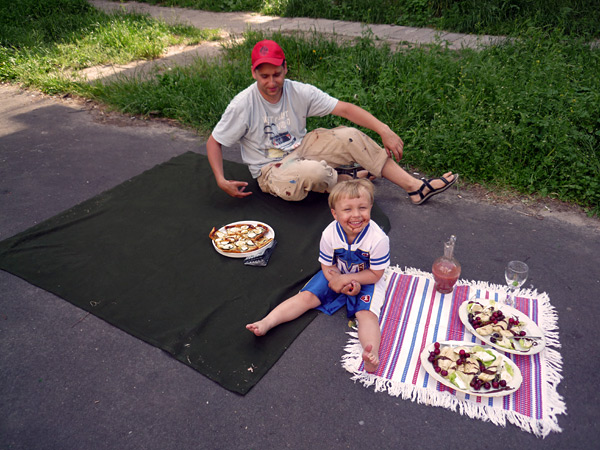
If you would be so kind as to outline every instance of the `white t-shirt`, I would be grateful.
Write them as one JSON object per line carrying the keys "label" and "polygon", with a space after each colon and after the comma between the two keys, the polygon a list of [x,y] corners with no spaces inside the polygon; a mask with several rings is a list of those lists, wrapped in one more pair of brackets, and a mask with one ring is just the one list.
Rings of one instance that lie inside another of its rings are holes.
{"label": "white t-shirt", "polygon": [[280,160],[299,146],[307,132],[306,127],[306,117],[323,116],[331,113],[337,104],[337,100],[314,86],[286,79],[284,82],[282,96],[278,104],[271,104],[262,97],[255,83],[236,95],[228,106],[212,133],[213,138],[222,145],[230,147],[239,142],[241,146],[242,161],[248,165],[253,177],[257,179],[263,166]]}

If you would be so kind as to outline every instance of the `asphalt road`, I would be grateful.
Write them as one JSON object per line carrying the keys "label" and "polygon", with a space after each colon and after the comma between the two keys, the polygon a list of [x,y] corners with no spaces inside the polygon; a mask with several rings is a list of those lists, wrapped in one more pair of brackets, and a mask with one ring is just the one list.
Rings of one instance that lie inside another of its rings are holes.
{"label": "asphalt road", "polygon": [[[567,414],[558,416],[563,432],[540,439],[509,424],[504,428],[441,408],[430,407],[382,393],[353,382],[340,363],[347,332],[345,313],[317,317],[271,370],[245,397],[233,394],[155,348],[136,339],[60,299],[4,272],[0,272],[0,449],[215,449],[404,448],[569,449],[594,448],[600,438],[597,425],[599,364],[595,346],[596,318],[600,316],[600,234],[597,220],[581,220],[577,225],[550,214],[543,217],[527,215],[521,209],[478,202],[459,186],[419,207],[411,205],[406,195],[382,179],[376,183],[378,203],[391,219],[392,264],[428,270],[450,234],[458,235],[456,255],[462,265],[462,278],[503,284],[503,267],[509,259],[527,260],[532,272],[527,284],[547,293],[558,314],[564,378],[558,388],[567,405]],[[106,116],[86,104],[43,97],[0,85],[0,239],[4,239],[186,151],[204,152],[203,140],[191,133],[162,123]],[[235,149],[227,149],[227,158],[240,159]]]}

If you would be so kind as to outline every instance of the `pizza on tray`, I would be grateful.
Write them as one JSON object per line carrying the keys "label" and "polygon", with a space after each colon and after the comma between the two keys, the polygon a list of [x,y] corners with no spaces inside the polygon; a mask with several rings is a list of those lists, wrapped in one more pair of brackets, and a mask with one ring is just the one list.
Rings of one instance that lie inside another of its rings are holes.
{"label": "pizza on tray", "polygon": [[225,226],[220,229],[213,228],[209,235],[218,249],[227,253],[245,253],[257,250],[269,244],[274,239],[266,237],[269,230],[269,226],[259,223],[254,224],[246,223],[238,223]]}

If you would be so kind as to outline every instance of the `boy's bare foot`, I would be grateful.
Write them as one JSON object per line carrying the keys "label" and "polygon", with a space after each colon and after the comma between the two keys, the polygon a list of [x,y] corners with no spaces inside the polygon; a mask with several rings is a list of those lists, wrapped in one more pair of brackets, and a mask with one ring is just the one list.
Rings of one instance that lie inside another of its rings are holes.
{"label": "boy's bare foot", "polygon": [[269,327],[265,324],[263,320],[247,325],[246,324],[246,329],[247,329],[252,332],[257,336],[262,336],[264,335],[269,331],[270,327]]}
{"label": "boy's bare foot", "polygon": [[362,356],[363,361],[365,370],[370,373],[374,372],[378,369],[379,361],[378,355],[372,353],[373,346],[370,344],[364,348]]}

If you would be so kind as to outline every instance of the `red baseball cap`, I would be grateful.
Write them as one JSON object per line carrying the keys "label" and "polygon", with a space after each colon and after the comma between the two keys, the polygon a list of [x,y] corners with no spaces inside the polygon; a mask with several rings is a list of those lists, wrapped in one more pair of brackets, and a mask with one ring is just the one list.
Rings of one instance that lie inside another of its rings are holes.
{"label": "red baseball cap", "polygon": [[268,63],[278,66],[283,65],[285,58],[285,54],[279,45],[275,42],[271,40],[264,40],[259,42],[254,46],[251,58],[253,71],[259,64]]}

